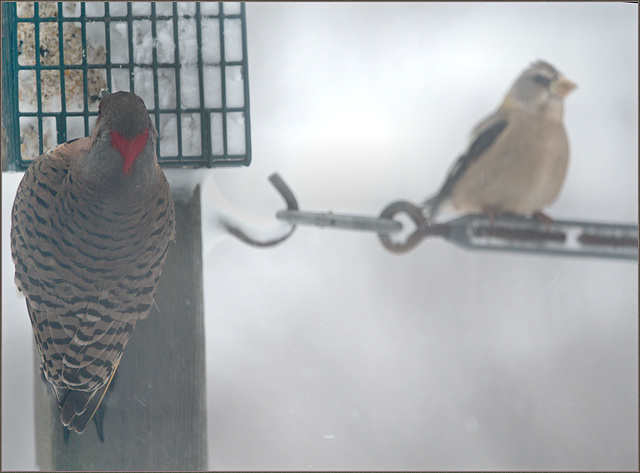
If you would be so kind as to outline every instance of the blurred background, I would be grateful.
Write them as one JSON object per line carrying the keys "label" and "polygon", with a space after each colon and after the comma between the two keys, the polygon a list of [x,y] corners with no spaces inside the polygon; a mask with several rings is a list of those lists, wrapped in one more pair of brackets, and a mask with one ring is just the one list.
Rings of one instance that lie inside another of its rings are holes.
{"label": "blurred background", "polygon": [[[273,217],[284,205],[266,178],[276,170],[291,185],[303,209],[376,215],[396,198],[419,202],[437,189],[456,157],[464,150],[472,126],[495,109],[514,80],[533,60],[546,59],[579,86],[566,100],[565,121],[572,151],[569,173],[561,195],[547,213],[558,219],[638,223],[638,5],[615,3],[344,3],[248,3],[247,18],[253,159],[250,168],[214,169],[203,184],[204,274],[207,341],[209,465],[211,469],[297,469],[442,470],[491,469],[638,470],[638,264],[612,260],[576,259],[465,251],[437,239],[428,240],[403,257],[387,253],[373,234],[300,227],[289,241],[273,249],[256,250],[224,234],[216,223],[220,207],[252,215],[267,230],[287,229]],[[32,334],[23,298],[15,291],[9,245],[10,210],[20,174],[2,174],[2,469],[34,469]]]}

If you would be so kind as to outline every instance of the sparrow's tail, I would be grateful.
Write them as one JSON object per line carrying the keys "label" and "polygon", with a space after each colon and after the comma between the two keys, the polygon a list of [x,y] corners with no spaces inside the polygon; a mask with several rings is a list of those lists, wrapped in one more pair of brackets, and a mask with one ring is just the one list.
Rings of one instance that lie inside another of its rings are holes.
{"label": "sparrow's tail", "polygon": [[421,205],[423,210],[423,215],[430,221],[434,221],[439,213],[441,206],[445,199],[444,200],[443,196],[439,193],[424,200]]}

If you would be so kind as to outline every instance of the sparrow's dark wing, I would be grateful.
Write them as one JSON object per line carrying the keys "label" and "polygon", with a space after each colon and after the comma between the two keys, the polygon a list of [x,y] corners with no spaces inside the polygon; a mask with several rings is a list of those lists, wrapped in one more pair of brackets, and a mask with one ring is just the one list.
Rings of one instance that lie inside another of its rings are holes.
{"label": "sparrow's dark wing", "polygon": [[435,218],[441,204],[448,198],[453,187],[467,170],[471,164],[477,160],[495,141],[504,130],[509,122],[505,118],[495,123],[480,133],[471,144],[465,154],[459,157],[449,172],[447,177],[444,183],[436,195],[425,201],[425,206],[429,207],[429,219]]}

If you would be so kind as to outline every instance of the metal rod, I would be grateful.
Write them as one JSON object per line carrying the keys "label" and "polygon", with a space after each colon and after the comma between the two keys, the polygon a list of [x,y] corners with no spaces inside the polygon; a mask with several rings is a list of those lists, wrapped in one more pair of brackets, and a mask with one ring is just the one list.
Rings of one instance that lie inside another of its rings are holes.
{"label": "metal rod", "polygon": [[564,256],[599,257],[619,259],[638,260],[638,229],[637,225],[608,223],[557,220],[550,223],[541,223],[533,219],[513,217],[504,217],[491,222],[488,217],[480,215],[468,215],[449,222],[450,231],[446,239],[458,245],[473,249],[478,249],[523,252]]}
{"label": "metal rod", "polygon": [[[431,222],[424,216],[422,208],[410,202],[401,200],[390,203],[378,217],[374,217],[326,212],[301,211],[294,193],[278,174],[274,173],[268,178],[285,201],[287,208],[276,213],[276,217],[291,224],[292,228],[283,236],[267,242],[259,242],[250,238],[240,229],[226,222],[222,222],[230,232],[247,243],[260,247],[267,247],[283,242],[291,235],[298,224],[377,233],[382,245],[392,253],[406,253],[416,247],[425,237],[441,237],[464,248],[577,257],[595,257],[634,260],[638,261],[638,226],[633,224],[623,224],[558,220],[548,221],[512,215],[502,215],[494,219],[482,214],[465,215],[447,222],[437,223]],[[413,232],[409,233],[405,230],[405,235],[391,236],[402,231],[404,227],[400,219],[412,221]]]}
{"label": "metal rod", "polygon": [[331,212],[316,212],[292,210],[284,210],[277,212],[276,216],[278,219],[285,220],[293,224],[300,224],[341,229],[361,231],[369,231],[384,234],[393,233],[402,230],[402,224],[398,221],[391,219],[369,217],[341,214],[335,214]]}

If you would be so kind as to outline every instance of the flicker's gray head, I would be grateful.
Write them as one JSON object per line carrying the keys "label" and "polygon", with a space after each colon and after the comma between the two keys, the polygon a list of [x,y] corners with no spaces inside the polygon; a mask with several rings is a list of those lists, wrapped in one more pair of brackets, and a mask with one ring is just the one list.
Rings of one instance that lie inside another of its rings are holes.
{"label": "flicker's gray head", "polygon": [[129,140],[135,139],[151,127],[151,122],[149,115],[143,100],[138,96],[132,93],[123,91],[107,94],[101,101],[99,107],[99,122],[108,130],[116,133]]}
{"label": "flicker's gray head", "polygon": [[131,92],[120,91],[103,96],[99,106],[99,115],[93,135],[91,148],[86,157],[77,163],[79,173],[85,178],[96,185],[113,188],[123,185],[140,189],[154,182],[157,163],[155,152],[157,133],[142,99]]}
{"label": "flicker's gray head", "polygon": [[[98,142],[111,147],[121,159],[121,172],[124,177],[130,177],[134,171],[134,164],[139,161],[141,155],[151,155],[141,161],[151,161],[154,156],[154,152],[157,134],[149,116],[148,112],[142,99],[133,93],[122,91],[104,95],[99,106],[99,118],[96,126]],[[102,152],[102,157],[107,158],[111,152]],[[103,165],[109,167],[108,163],[103,160]]]}

